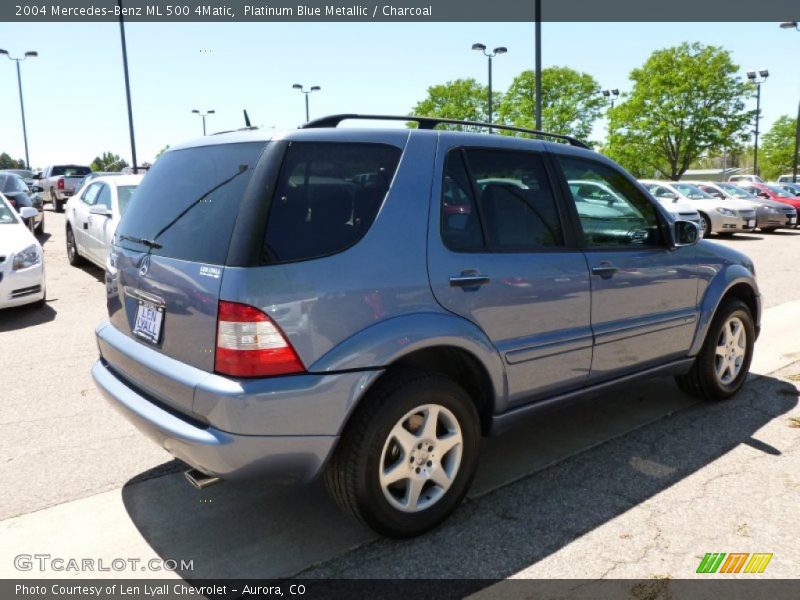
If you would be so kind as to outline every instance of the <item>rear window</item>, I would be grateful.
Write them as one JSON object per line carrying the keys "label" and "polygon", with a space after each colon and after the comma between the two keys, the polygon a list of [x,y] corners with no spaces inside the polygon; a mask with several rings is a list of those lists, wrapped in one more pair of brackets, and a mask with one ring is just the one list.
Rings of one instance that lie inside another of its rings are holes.
{"label": "rear window", "polygon": [[167,152],[153,166],[136,189],[135,202],[131,202],[124,213],[117,231],[117,243],[127,248],[144,251],[151,247],[152,254],[201,263],[224,264],[227,254],[234,225],[243,195],[258,161],[265,148],[265,142],[214,145]]}
{"label": "rear window", "polygon": [[54,166],[52,169],[52,176],[65,176],[69,177],[76,176],[84,176],[90,174],[92,170],[88,167],[80,166]]}
{"label": "rear window", "polygon": [[118,200],[120,215],[124,215],[127,211],[128,206],[133,193],[137,186],[119,186],[117,189],[118,196]]}
{"label": "rear window", "polygon": [[354,143],[293,142],[288,148],[280,172],[275,193],[271,201],[262,253],[264,262],[271,263],[304,260],[333,254],[344,250],[359,241],[372,224],[389,188],[401,155],[400,148],[380,144]]}

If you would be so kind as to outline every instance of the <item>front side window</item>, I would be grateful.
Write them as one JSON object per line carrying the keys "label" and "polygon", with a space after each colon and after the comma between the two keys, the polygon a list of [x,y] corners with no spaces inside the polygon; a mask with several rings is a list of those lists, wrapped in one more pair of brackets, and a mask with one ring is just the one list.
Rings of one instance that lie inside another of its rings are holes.
{"label": "front side window", "polygon": [[290,262],[325,256],[343,251],[360,240],[372,224],[387,194],[400,158],[401,150],[393,146],[369,143],[292,142],[287,149],[270,206],[262,251],[262,261],[266,263]]}
{"label": "front side window", "polygon": [[452,150],[446,160],[441,202],[441,230],[443,242],[449,249],[459,252],[479,251],[500,252],[527,252],[563,246],[565,242],[556,202],[541,156],[536,153],[483,148]]}
{"label": "front side window", "polygon": [[[608,166],[589,160],[560,156],[558,160],[567,180],[583,231],[586,247],[617,247],[656,246],[662,243],[657,210],[653,204],[622,174]],[[660,185],[650,190],[654,195],[658,195]]]}

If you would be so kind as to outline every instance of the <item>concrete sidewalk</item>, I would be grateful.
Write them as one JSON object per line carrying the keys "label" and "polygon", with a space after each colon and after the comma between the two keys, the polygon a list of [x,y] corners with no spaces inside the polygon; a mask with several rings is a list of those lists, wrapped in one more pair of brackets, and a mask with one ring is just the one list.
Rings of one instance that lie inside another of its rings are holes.
{"label": "concrete sidewalk", "polygon": [[[767,575],[799,576],[795,525],[798,521],[800,449],[790,417],[799,419],[796,387],[784,377],[754,377],[742,393],[729,403],[702,405],[678,391],[671,380],[653,380],[541,418],[535,425],[485,442],[478,478],[468,501],[446,525],[430,535],[408,542],[376,541],[371,532],[348,521],[331,505],[319,483],[300,488],[223,484],[197,493],[177,474],[163,476],[0,522],[0,577],[77,575],[58,571],[21,573],[14,568],[14,557],[22,553],[100,559],[109,565],[114,558],[193,560],[193,569],[174,574],[188,578],[223,577],[282,577],[306,570],[303,576],[386,577],[610,577],[689,576],[705,552],[759,551],[776,553]],[[800,301],[766,310],[753,370],[764,375],[778,371],[798,359],[797,344],[787,332],[800,330]],[[84,577],[151,577],[165,574],[131,570],[80,574]],[[800,368],[793,365],[783,374],[794,375]]]}

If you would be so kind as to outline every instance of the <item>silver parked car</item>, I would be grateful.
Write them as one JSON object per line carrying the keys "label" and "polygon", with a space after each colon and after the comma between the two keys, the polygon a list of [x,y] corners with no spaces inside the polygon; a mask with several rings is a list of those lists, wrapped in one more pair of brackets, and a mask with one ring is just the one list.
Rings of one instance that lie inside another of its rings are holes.
{"label": "silver parked car", "polygon": [[734,200],[751,205],[756,211],[756,227],[763,232],[772,232],[780,228],[793,228],[796,223],[797,215],[795,209],[788,205],[754,196],[735,184],[720,182],[691,182],[713,198],[725,200]]}

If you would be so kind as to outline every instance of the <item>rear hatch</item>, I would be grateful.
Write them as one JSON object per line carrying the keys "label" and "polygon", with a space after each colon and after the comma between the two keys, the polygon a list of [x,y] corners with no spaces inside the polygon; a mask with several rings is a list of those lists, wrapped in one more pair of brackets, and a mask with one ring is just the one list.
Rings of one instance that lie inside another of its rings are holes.
{"label": "rear hatch", "polygon": [[[224,266],[241,201],[266,143],[262,141],[193,147],[167,152],[156,163],[141,183],[118,227],[109,261],[108,302],[110,321],[117,331],[145,347],[142,351],[150,356],[155,352],[205,372],[214,371],[218,302]],[[153,372],[159,369],[143,369],[142,361],[131,352],[120,352],[104,344],[101,338],[101,354],[111,366],[162,401],[182,409],[191,409],[192,389],[175,390],[168,373]],[[160,398],[159,389],[169,389],[169,393]]]}

